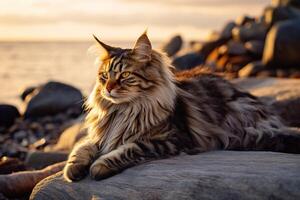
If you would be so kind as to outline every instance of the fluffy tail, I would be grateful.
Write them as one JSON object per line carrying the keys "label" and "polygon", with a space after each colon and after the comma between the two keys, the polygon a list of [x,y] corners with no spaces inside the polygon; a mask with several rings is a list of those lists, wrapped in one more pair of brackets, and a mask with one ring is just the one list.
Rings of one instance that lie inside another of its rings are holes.
{"label": "fluffy tail", "polygon": [[300,154],[300,129],[294,128],[283,128],[285,129],[281,129],[279,133],[272,136],[268,134],[264,134],[257,144],[255,145],[254,150],[272,151],[279,152],[289,153]]}

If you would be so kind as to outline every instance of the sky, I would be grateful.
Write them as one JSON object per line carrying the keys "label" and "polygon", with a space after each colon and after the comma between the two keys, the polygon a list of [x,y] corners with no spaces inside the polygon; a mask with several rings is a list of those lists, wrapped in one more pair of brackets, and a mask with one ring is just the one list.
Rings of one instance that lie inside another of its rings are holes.
{"label": "sky", "polygon": [[138,37],[147,27],[149,36],[155,40],[163,40],[175,34],[180,34],[185,38],[190,40],[195,39],[203,39],[213,30],[217,30],[221,29],[225,22],[236,19],[239,16],[246,14],[253,16],[257,16],[261,14],[265,6],[270,4],[270,0],[162,0],[0,0],[0,41],[63,40],[90,40],[92,33],[106,40],[132,40]]}

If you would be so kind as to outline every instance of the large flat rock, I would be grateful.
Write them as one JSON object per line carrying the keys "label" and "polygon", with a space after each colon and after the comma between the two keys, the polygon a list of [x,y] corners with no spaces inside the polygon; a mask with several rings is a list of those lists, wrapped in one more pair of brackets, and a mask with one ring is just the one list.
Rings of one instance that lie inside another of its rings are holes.
{"label": "large flat rock", "polygon": [[148,200],[173,200],[196,199],[220,199],[224,200],[231,199],[300,199],[300,155],[269,152],[250,152],[228,151],[214,151],[191,156],[189,155],[183,155],[171,158],[149,162],[126,170],[122,173],[101,181],[96,181],[92,180],[88,177],[82,181],[74,183],[68,183],[64,181],[60,173],[45,179],[38,184],[32,192],[31,199],[48,200],[55,199],[90,199],[113,200],[122,199],[139,200],[143,199]]}

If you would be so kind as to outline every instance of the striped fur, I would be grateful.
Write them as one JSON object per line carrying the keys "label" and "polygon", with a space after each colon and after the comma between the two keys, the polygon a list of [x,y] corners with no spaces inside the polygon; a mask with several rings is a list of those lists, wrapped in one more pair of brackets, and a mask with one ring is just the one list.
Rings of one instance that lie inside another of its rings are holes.
{"label": "striped fur", "polygon": [[106,53],[107,57],[103,58],[96,84],[87,102],[88,115],[86,121],[89,134],[85,141],[78,144],[71,153],[64,171],[64,177],[70,181],[76,181],[82,178],[89,172],[91,177],[97,180],[105,178],[117,173],[129,167],[152,159],[169,157],[184,152],[192,154],[218,149],[245,150],[266,150],[299,153],[300,149],[300,139],[299,135],[292,133],[281,123],[280,119],[255,97],[237,89],[230,83],[219,77],[203,72],[199,69],[172,74],[169,59],[162,53],[151,49],[151,43],[145,33],[138,40],[133,49],[123,49],[110,47]]}

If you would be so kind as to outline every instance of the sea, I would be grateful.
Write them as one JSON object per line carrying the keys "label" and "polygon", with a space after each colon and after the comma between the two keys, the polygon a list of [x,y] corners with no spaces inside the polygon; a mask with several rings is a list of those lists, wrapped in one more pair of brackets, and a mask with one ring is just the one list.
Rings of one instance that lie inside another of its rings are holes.
{"label": "sea", "polygon": [[[89,95],[95,81],[97,69],[98,66],[95,65],[95,56],[88,53],[88,49],[94,42],[66,42],[60,41],[58,42],[0,42],[0,104],[4,103],[16,105],[17,107],[21,107],[24,103],[21,101],[20,96],[23,90],[28,87],[39,85],[51,80],[63,82],[74,86],[80,89],[84,95]],[[130,42],[115,42],[114,45],[125,47],[129,47]]]}

